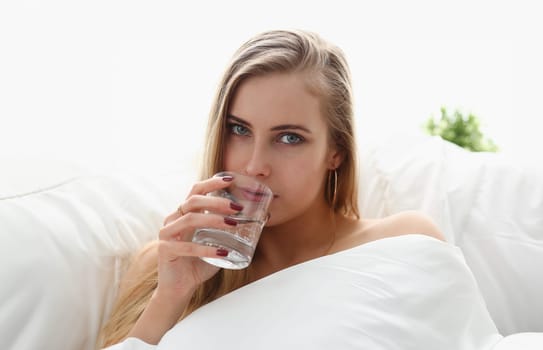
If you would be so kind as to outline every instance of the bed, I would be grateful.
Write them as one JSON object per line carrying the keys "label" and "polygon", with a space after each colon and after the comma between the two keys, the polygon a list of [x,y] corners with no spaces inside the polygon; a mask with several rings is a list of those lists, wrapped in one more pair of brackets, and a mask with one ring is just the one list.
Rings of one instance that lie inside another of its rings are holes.
{"label": "bed", "polygon": [[[468,152],[439,138],[417,134],[392,137],[378,144],[361,146],[359,198],[362,216],[381,217],[406,210],[420,210],[431,216],[446,235],[447,244],[429,241],[414,233],[403,238],[422,250],[411,255],[424,257],[428,245],[444,252],[445,261],[437,265],[424,266],[429,259],[411,262],[419,272],[448,271],[441,276],[454,276],[457,269],[467,284],[442,288],[435,293],[449,300],[470,300],[474,308],[465,309],[464,319],[474,323],[455,322],[444,317],[426,322],[420,311],[437,307],[439,300],[425,300],[425,306],[415,303],[405,310],[406,319],[390,318],[391,312],[379,312],[395,304],[381,300],[393,287],[369,290],[380,286],[359,278],[387,270],[395,280],[403,272],[378,266],[376,271],[361,273],[342,265],[354,252],[331,259],[325,257],[271,276],[261,285],[247,286],[209,305],[167,334],[156,349],[166,349],[179,345],[201,349],[217,344],[195,343],[196,331],[204,332],[206,322],[220,324],[220,317],[210,321],[210,315],[223,315],[249,295],[266,295],[253,291],[273,284],[275,292],[266,296],[284,301],[284,307],[269,309],[268,303],[256,298],[243,317],[261,321],[249,323],[244,343],[230,347],[272,348],[270,338],[281,342],[274,348],[303,348],[312,333],[312,349],[323,347],[409,349],[439,348],[505,350],[543,348],[543,175],[541,164],[529,164],[497,154]],[[107,318],[129,257],[149,240],[155,239],[165,215],[175,209],[196,177],[195,169],[141,173],[97,173],[60,161],[2,159],[3,169],[0,179],[0,280],[0,349],[95,349],[98,330]],[[298,284],[288,282],[335,270],[356,272],[337,280],[337,288],[315,294],[300,290]],[[396,241],[386,241],[364,247],[362,253],[377,257],[371,248],[391,253],[398,249]],[[342,284],[366,291],[367,303],[358,299],[358,312],[351,312],[356,294],[349,294]],[[129,340],[122,349],[155,349],[135,340]],[[444,342],[454,329],[463,331],[465,341]],[[277,319],[297,332],[288,332],[283,328],[264,326]],[[427,330],[434,342],[425,343],[414,336],[423,334]],[[397,291],[416,297],[416,289],[405,288],[407,282]],[[460,304],[450,303],[455,309],[442,309],[443,316],[461,310]],[[317,316],[308,317],[307,306],[319,305]],[[295,318],[289,305],[296,305],[300,319]],[[260,313],[274,311],[274,317],[263,318]],[[321,338],[326,332],[335,334],[339,338]],[[367,305],[381,305],[381,308],[367,309]],[[362,322],[361,314],[373,316]],[[372,296],[380,298],[378,304],[373,303]],[[447,287],[447,277],[441,281]],[[421,279],[433,277],[422,274]]]}

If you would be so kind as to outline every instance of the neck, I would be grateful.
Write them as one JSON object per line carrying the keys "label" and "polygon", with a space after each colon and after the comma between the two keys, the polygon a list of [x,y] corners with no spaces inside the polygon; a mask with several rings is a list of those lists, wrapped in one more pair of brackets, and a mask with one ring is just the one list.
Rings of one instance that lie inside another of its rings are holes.
{"label": "neck", "polygon": [[301,262],[321,256],[326,255],[334,243],[337,225],[337,221],[341,220],[340,215],[333,213],[325,203],[320,203],[306,211],[306,213],[294,219],[276,226],[265,228],[260,239],[255,256],[255,265],[259,265],[269,272],[273,272]]}

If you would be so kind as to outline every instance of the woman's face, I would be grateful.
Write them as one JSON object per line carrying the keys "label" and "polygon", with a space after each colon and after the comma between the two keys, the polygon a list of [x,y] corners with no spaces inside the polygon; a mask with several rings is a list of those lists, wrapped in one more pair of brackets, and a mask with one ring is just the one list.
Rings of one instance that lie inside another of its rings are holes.
{"label": "woman's face", "polygon": [[270,207],[271,218],[267,225],[271,226],[285,222],[301,215],[316,205],[326,205],[323,194],[325,178],[329,169],[339,166],[339,157],[336,151],[329,146],[327,126],[320,109],[319,99],[308,91],[302,75],[298,74],[270,74],[265,76],[249,78],[239,86],[231,102],[227,119],[224,169],[252,176],[270,187],[275,195]]}

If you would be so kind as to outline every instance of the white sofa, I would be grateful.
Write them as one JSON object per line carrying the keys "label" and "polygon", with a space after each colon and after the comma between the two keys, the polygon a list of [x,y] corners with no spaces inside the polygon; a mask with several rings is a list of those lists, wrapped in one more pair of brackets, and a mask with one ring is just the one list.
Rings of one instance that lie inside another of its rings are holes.
{"label": "white sofa", "polygon": [[[141,175],[126,173],[97,174],[63,163],[45,163],[2,160],[3,169],[0,175],[0,349],[94,349],[97,332],[107,316],[116,292],[116,287],[131,254],[148,241],[155,238],[166,214],[174,210],[196,177],[196,171],[152,173]],[[497,154],[470,153],[436,137],[412,135],[403,137],[396,136],[382,143],[361,150],[361,188],[359,196],[362,216],[380,217],[408,209],[422,210],[434,218],[450,242],[460,247],[484,297],[488,309],[499,331],[509,342],[507,349],[543,343],[539,334],[530,334],[530,341],[512,334],[543,331],[543,168],[517,162]]]}

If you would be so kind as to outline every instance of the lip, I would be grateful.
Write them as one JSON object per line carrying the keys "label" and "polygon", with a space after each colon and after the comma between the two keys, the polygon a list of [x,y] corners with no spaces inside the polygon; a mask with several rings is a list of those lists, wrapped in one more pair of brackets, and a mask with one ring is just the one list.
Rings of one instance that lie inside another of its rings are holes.
{"label": "lip", "polygon": [[[265,200],[269,195],[268,193],[260,191],[256,191],[246,188],[241,188],[242,193],[244,199],[255,202],[261,202]],[[273,197],[276,198],[276,194],[273,194]]]}

